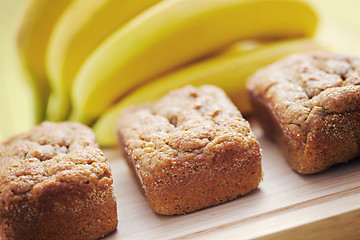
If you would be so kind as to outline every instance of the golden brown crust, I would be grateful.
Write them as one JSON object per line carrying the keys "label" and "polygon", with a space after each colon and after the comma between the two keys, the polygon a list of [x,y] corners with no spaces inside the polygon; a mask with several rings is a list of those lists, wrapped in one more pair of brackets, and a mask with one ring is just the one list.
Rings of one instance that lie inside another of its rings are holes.
{"label": "golden brown crust", "polygon": [[247,88],[249,97],[254,107],[255,113],[268,136],[277,142],[292,168],[299,173],[308,174],[322,171],[337,163],[345,162],[359,155],[360,149],[360,60],[352,57],[321,52],[311,52],[311,53],[291,55],[259,71],[248,80]]}
{"label": "golden brown crust", "polygon": [[179,90],[173,91],[155,103],[131,108],[124,112],[118,123],[118,130],[119,142],[127,157],[129,165],[134,169],[151,207],[159,214],[170,215],[187,213],[234,199],[249,192],[257,187],[261,179],[261,158],[259,145],[251,131],[248,123],[244,120],[239,112],[221,90],[213,86],[203,86],[199,89],[188,86]]}
{"label": "golden brown crust", "polygon": [[0,239],[97,239],[115,230],[117,223],[116,203],[113,191],[113,182],[111,172],[106,158],[98,147],[93,132],[86,126],[76,123],[57,123],[45,122],[26,133],[12,138],[0,145],[0,200]]}

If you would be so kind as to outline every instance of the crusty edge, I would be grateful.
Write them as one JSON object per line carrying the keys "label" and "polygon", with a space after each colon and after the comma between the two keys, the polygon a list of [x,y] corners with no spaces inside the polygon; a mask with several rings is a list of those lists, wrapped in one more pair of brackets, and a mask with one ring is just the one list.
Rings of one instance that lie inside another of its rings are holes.
{"label": "crusty edge", "polygon": [[14,202],[12,210],[9,212],[10,218],[1,218],[0,231],[1,239],[20,239],[24,240],[31,239],[97,239],[102,237],[115,230],[117,225],[117,216],[116,203],[112,185],[106,180],[95,186],[92,184],[81,184],[77,185],[69,184],[55,184],[51,186],[41,195],[36,199],[25,199],[18,202]]}
{"label": "crusty edge", "polygon": [[307,129],[306,132],[299,130],[301,126],[281,126],[280,121],[277,117],[271,101],[265,101],[264,97],[258,95],[253,91],[248,89],[247,94],[254,109],[256,109],[255,114],[267,137],[275,141],[279,146],[290,166],[297,172],[303,174],[311,174],[321,172],[338,163],[346,162],[359,155],[360,151],[360,114],[360,110],[352,110],[348,112],[340,113],[325,114],[323,108],[319,107],[313,107],[312,112],[313,118],[308,120],[303,127]]}

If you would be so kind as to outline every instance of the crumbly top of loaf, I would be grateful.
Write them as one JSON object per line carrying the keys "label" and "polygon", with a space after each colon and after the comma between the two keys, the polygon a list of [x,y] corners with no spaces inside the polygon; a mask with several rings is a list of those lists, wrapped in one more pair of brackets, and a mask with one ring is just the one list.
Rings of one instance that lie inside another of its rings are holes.
{"label": "crumbly top of loaf", "polygon": [[69,122],[59,123],[45,122],[23,134],[11,138],[7,141],[0,144],[0,199],[5,200],[0,202],[0,210],[3,204],[8,204],[7,200],[14,200],[26,197],[34,197],[46,190],[47,186],[58,184],[92,183],[97,184],[100,179],[111,176],[110,170],[106,158],[98,147],[94,134],[91,129],[79,123]]}
{"label": "crumbly top of loaf", "polygon": [[313,111],[319,112],[319,108],[325,114],[340,114],[357,109],[360,105],[360,59],[349,56],[318,51],[300,54],[294,54],[286,57],[260,70],[250,78],[247,84],[248,90],[254,93],[262,98],[272,106],[278,119],[284,124],[294,124],[299,125],[305,122],[309,117]]}
{"label": "crumbly top of loaf", "polygon": [[136,167],[144,171],[153,172],[163,171],[166,167],[185,166],[198,161],[204,162],[209,161],[213,161],[215,155],[229,150],[229,145],[235,151],[246,153],[252,149],[260,150],[258,144],[254,136],[251,132],[248,122],[244,120],[241,114],[226,96],[223,91],[214,86],[206,85],[199,88],[188,86],[181,89],[172,91],[158,101],[151,104],[143,105],[130,108],[123,113],[118,123],[118,130],[125,141],[126,150],[135,162]]}

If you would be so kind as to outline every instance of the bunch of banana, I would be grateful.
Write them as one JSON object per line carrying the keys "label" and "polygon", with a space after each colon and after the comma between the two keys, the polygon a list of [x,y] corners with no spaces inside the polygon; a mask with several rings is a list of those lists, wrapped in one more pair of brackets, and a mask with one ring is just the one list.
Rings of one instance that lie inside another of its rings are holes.
{"label": "bunch of banana", "polygon": [[[310,6],[301,0],[137,0],[130,1],[108,0],[72,0],[63,1],[41,0],[31,0],[29,5],[46,2],[52,10],[58,5],[62,5],[47,24],[45,20],[45,11],[28,8],[25,16],[33,21],[30,27],[23,21],[19,36],[25,33],[36,35],[37,31],[45,31],[44,38],[37,42],[33,40],[42,35],[27,37],[23,46],[33,46],[40,53],[38,57],[32,56],[29,52],[30,47],[19,47],[25,63],[34,61],[33,65],[27,64],[28,71],[33,72],[39,87],[46,94],[46,84],[52,86],[47,109],[47,119],[59,121],[69,119],[82,122],[90,125],[96,122],[95,129],[100,145],[113,145],[115,141],[113,130],[117,116],[125,106],[155,99],[173,88],[180,87],[186,84],[215,84],[225,89],[240,109],[245,111],[248,109],[244,91],[245,78],[259,68],[291,52],[318,48],[311,40],[303,40],[313,35],[317,24],[316,14]],[[245,44],[239,44],[251,40],[256,40],[250,48]],[[303,39],[299,40],[273,42],[290,38]],[[47,97],[43,97],[44,105]],[[268,42],[258,42],[264,39]]]}
{"label": "bunch of banana", "polygon": [[96,47],[107,37],[114,31],[119,28],[135,16],[146,9],[160,1],[161,0],[139,0],[135,1],[101,0],[78,0],[73,3],[61,17],[55,27],[52,34],[47,48],[46,61],[46,65],[52,91],[50,95],[47,111],[47,118],[56,121],[61,120],[66,118],[69,110],[69,101],[70,103],[69,93],[71,85],[78,70],[85,60]]}
{"label": "bunch of banana", "polygon": [[48,44],[51,33],[58,19],[65,9],[70,5],[73,0],[50,1],[48,0],[29,0],[26,4],[24,13],[22,17],[17,37],[17,45],[20,57],[25,69],[27,70],[30,76],[28,79],[32,81],[30,84],[35,86],[35,93],[37,104],[37,114],[38,120],[43,119],[49,93],[50,92],[47,73],[46,72],[45,61],[46,47]]}
{"label": "bunch of banana", "polygon": [[72,90],[72,110],[71,119],[87,123],[91,123],[119,98],[147,81],[184,64],[206,56],[235,41],[250,38],[276,38],[295,37],[313,35],[316,21],[315,13],[304,2],[284,0],[176,0],[167,0],[161,2],[134,18],[124,27],[115,32],[98,47],[86,61],[77,74]]}
{"label": "bunch of banana", "polygon": [[16,30],[16,23],[22,13],[21,8],[24,4],[19,1],[14,1],[0,1],[0,8],[2,11],[0,15],[0,82],[0,142],[5,140],[14,134],[19,133],[28,129],[34,125],[36,121],[35,116],[35,106],[32,92],[34,89],[23,73],[17,54],[17,50],[15,42]]}

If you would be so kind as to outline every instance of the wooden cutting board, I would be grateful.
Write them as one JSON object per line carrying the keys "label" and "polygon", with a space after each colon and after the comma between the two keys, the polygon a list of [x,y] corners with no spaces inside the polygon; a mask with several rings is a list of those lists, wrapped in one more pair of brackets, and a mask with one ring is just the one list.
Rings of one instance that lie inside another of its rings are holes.
{"label": "wooden cutting board", "polygon": [[117,231],[105,238],[106,240],[129,239],[276,239],[360,239],[360,159],[356,159],[344,164],[340,164],[322,173],[311,175],[299,175],[291,169],[275,145],[264,137],[263,133],[255,121],[251,121],[252,128],[262,148],[264,178],[258,189],[247,195],[227,203],[195,212],[190,214],[177,216],[162,216],[155,214],[147,204],[146,200],[132,176],[124,160],[117,149],[108,149],[104,150],[110,161],[114,177],[115,191],[117,197],[119,221]]}

